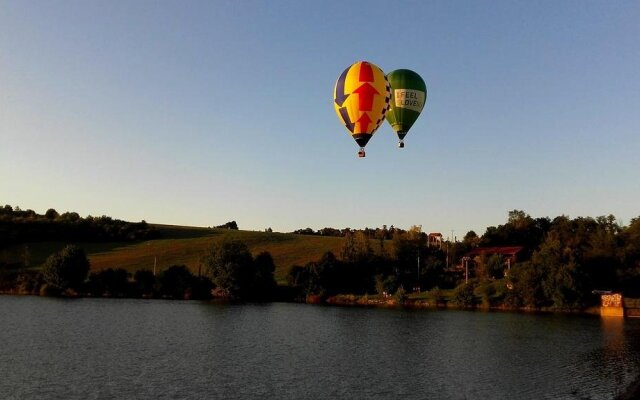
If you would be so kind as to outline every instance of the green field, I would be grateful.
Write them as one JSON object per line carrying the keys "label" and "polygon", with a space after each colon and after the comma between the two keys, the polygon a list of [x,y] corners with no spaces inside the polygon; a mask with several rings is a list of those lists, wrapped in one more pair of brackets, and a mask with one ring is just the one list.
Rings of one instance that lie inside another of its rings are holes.
{"label": "green field", "polygon": [[[319,259],[327,250],[339,255],[344,238],[275,233],[161,225],[152,225],[161,231],[161,239],[131,243],[116,242],[102,243],[74,243],[84,249],[90,260],[92,270],[111,268],[123,268],[131,272],[141,269],[153,269],[154,261],[159,272],[173,265],[186,265],[196,274],[200,266],[200,260],[205,251],[213,244],[227,238],[237,239],[247,243],[254,256],[263,251],[270,252],[276,265],[276,280],[281,283],[285,283],[287,274],[292,265],[301,265]],[[38,268],[50,254],[61,249],[68,243],[58,242],[39,242],[13,246],[5,250],[4,258],[9,260],[19,260],[24,257],[26,245],[28,255],[29,265],[34,268]]]}

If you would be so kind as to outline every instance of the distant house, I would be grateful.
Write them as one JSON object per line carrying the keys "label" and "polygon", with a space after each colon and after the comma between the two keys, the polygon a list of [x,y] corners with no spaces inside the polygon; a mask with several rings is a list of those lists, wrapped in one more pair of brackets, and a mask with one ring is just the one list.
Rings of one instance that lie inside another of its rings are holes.
{"label": "distant house", "polygon": [[435,247],[441,249],[443,240],[442,239],[442,234],[437,232],[433,232],[428,234],[428,241],[427,243],[428,247]]}
{"label": "distant house", "polygon": [[502,255],[505,259],[505,263],[512,265],[518,261],[518,254],[521,253],[524,248],[523,246],[510,246],[506,247],[481,247],[475,248],[463,256],[468,257],[472,260],[479,256],[484,256],[489,257],[496,254]]}
{"label": "distant house", "polygon": [[510,246],[506,247],[478,247],[465,254],[462,258],[462,264],[458,265],[456,268],[465,272],[465,279],[469,279],[469,273],[474,271],[479,257],[490,257],[497,254],[504,257],[505,275],[506,276],[512,265],[518,261],[518,255],[523,251],[524,247],[522,246]]}

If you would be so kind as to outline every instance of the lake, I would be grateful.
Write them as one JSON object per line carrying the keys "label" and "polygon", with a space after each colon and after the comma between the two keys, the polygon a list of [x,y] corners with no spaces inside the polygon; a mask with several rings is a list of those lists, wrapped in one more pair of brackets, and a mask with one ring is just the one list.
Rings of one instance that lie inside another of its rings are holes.
{"label": "lake", "polygon": [[356,399],[611,399],[626,388],[640,373],[640,321],[572,315],[542,315],[518,313],[325,307],[300,304],[231,305],[205,302],[122,299],[61,299],[26,296],[0,296],[0,397],[12,399],[183,399],[238,399],[243,398],[320,399],[329,398]]}

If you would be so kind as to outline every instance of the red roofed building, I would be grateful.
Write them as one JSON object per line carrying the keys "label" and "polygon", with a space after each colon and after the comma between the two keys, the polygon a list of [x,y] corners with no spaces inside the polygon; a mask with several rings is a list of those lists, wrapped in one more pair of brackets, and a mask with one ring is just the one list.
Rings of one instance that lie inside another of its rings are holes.
{"label": "red roofed building", "polygon": [[436,247],[441,249],[442,247],[442,234],[438,232],[433,232],[428,234],[428,241],[427,243],[428,247]]}
{"label": "red roofed building", "polygon": [[473,259],[478,256],[490,256],[495,254],[499,254],[505,257],[505,261],[508,261],[511,265],[517,261],[517,255],[525,248],[522,246],[510,246],[506,247],[479,247],[472,250],[464,256]]}
{"label": "red roofed building", "polygon": [[[508,271],[514,263],[518,261],[518,254],[521,253],[524,248],[523,246],[510,246],[506,247],[481,247],[475,248],[462,257],[462,265],[457,267],[465,271],[465,281],[468,281],[470,268],[475,271],[475,265],[479,257],[489,257],[495,255],[502,255],[504,258],[504,263],[506,267],[505,276],[508,274]],[[468,265],[470,261],[472,265]]]}

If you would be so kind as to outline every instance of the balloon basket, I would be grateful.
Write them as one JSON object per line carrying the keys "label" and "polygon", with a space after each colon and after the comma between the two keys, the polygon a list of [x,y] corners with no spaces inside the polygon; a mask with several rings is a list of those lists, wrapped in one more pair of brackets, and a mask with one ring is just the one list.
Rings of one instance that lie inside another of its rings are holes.
{"label": "balloon basket", "polygon": [[404,148],[405,146],[404,142],[402,140],[398,142],[398,148]]}
{"label": "balloon basket", "polygon": [[358,152],[358,156],[359,158],[363,158],[367,155],[366,154],[364,150],[364,148],[361,148]]}

